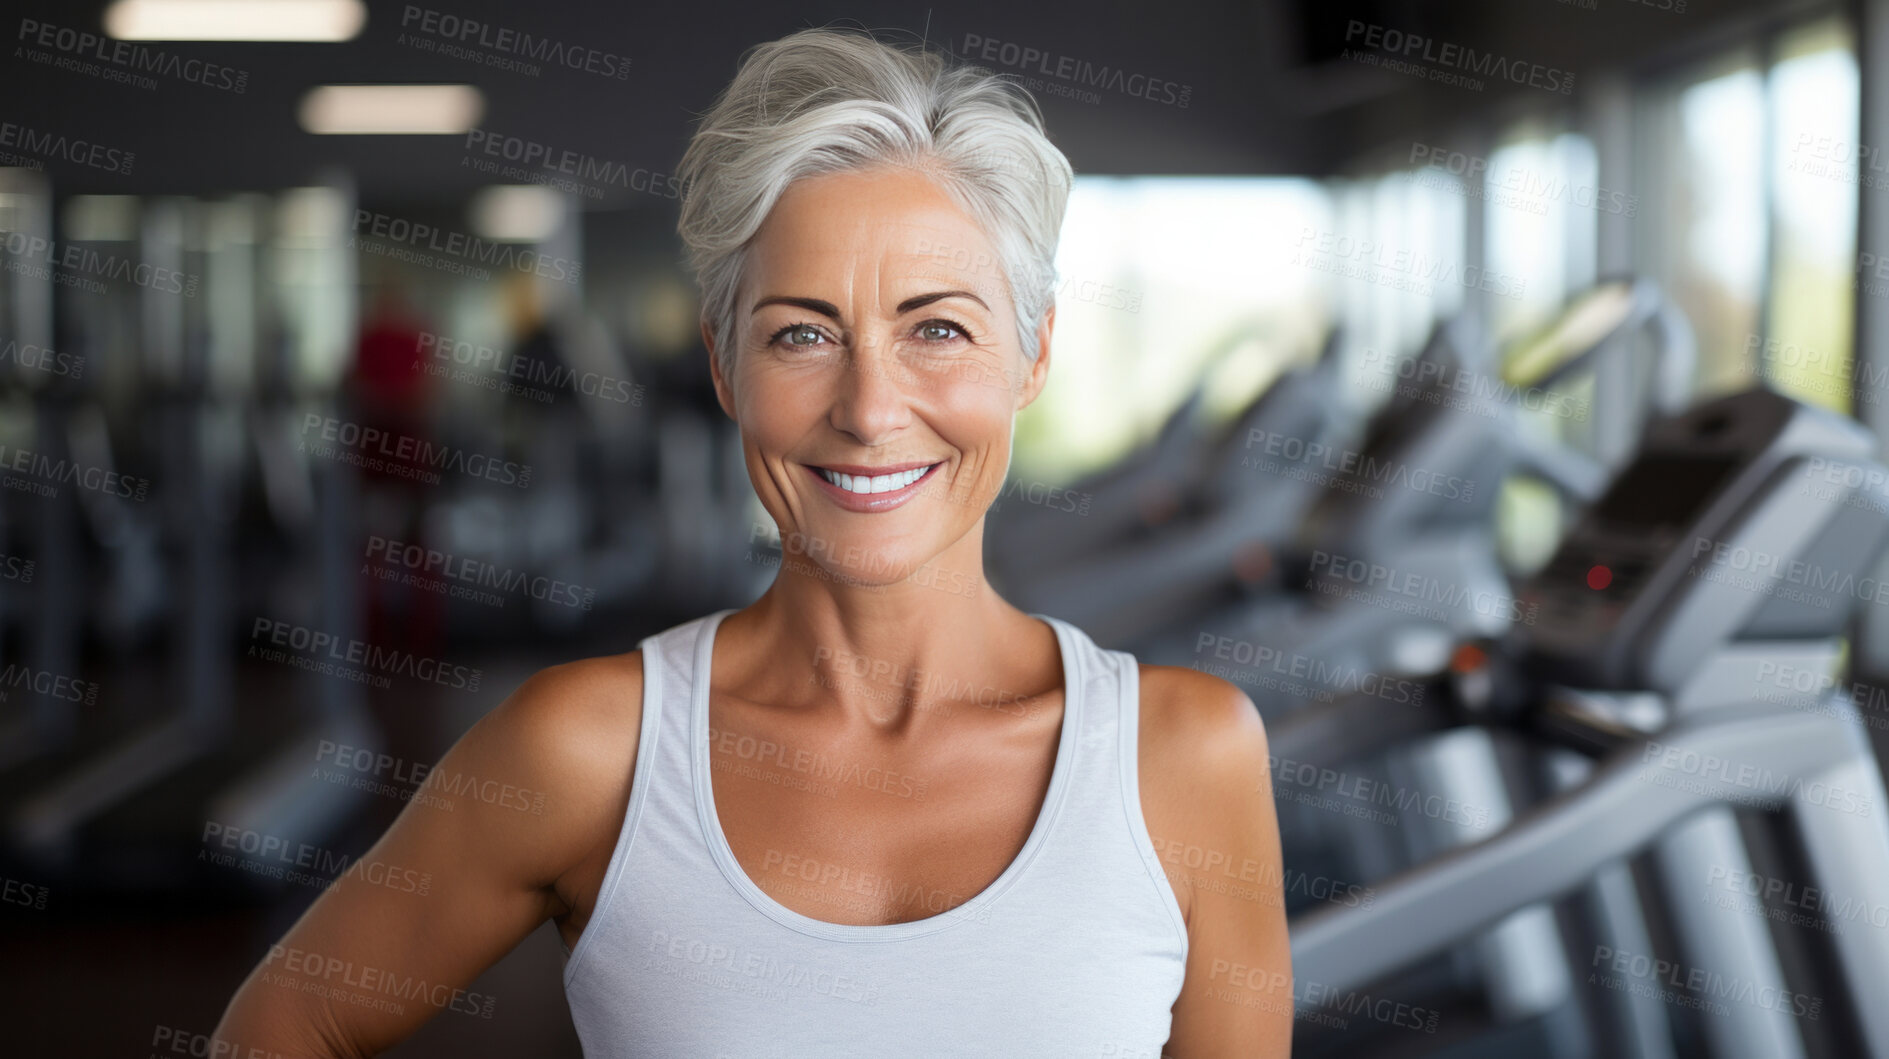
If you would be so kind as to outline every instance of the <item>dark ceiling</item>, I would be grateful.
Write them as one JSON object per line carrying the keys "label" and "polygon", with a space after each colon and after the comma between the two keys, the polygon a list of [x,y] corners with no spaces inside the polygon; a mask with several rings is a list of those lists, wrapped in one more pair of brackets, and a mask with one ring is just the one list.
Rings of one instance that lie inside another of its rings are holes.
{"label": "dark ceiling", "polygon": [[[166,74],[148,88],[42,64],[21,51],[32,20],[97,34],[104,0],[9,2],[10,44],[0,67],[0,119],[136,153],[129,175],[54,159],[46,164],[61,192],[209,193],[304,184],[326,165],[351,170],[366,201],[441,201],[495,180],[470,168],[463,137],[322,137],[300,131],[295,108],[308,87],[324,83],[464,81],[487,95],[487,130],[661,174],[673,172],[695,114],[708,106],[746,47],[802,27],[840,21],[918,34],[963,54],[988,41],[1039,50],[1052,70],[1061,60],[1115,68],[1190,88],[1187,107],[1106,89],[1086,101],[1038,92],[1052,135],[1080,173],[1327,173],[1380,138],[1479,112],[1513,95],[1543,91],[1494,81],[1478,91],[1375,68],[1343,56],[1361,26],[1376,26],[1580,75],[1658,61],[1686,42],[1717,35],[1762,7],[1756,0],[1691,0],[1682,13],[1663,8],[1670,0],[1529,0],[1396,3],[1391,0],[1099,1],[1058,5],[989,0],[935,6],[924,0],[863,4],[496,2],[471,0],[370,3],[369,23],[356,39],[342,44],[149,44],[144,47],[247,71],[241,94]],[[424,11],[629,57],[626,79],[547,65],[535,76],[425,50],[408,35]],[[650,198],[617,186],[601,200],[619,205]]]}

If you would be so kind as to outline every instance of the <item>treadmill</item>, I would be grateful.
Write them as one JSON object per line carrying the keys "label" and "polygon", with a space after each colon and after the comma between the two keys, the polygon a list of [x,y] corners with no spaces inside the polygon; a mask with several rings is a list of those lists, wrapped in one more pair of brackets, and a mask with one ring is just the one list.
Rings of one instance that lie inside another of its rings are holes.
{"label": "treadmill", "polygon": [[[1645,400],[1650,414],[1677,412],[1685,402],[1695,361],[1693,338],[1682,313],[1648,280],[1621,276],[1602,281],[1571,300],[1545,329],[1511,348],[1503,378],[1480,370],[1464,328],[1440,324],[1416,359],[1393,367],[1385,382],[1400,380],[1353,452],[1300,463],[1327,483],[1278,549],[1276,592],[1229,602],[1216,610],[1196,612],[1131,646],[1150,663],[1203,666],[1202,643],[1223,640],[1272,648],[1271,658],[1300,662],[1302,668],[1388,678],[1427,677],[1442,669],[1458,639],[1497,635],[1515,620],[1509,576],[1497,556],[1495,507],[1504,479],[1519,473],[1544,481],[1576,506],[1591,501],[1605,487],[1610,469],[1569,446],[1530,430],[1520,415],[1524,392],[1553,391],[1609,355],[1636,353],[1632,339],[1644,332],[1654,340]],[[1269,719],[1305,705],[1305,682],[1273,679],[1265,667],[1247,668],[1237,680]],[[1348,575],[1360,561],[1388,571],[1389,577],[1448,588],[1408,607]],[[1331,689],[1311,682],[1320,699]]]}
{"label": "treadmill", "polygon": [[[1568,534],[1550,562],[1518,591],[1539,621],[1458,650],[1417,710],[1357,695],[1295,714],[1272,727],[1275,756],[1333,770],[1388,750],[1477,730],[1524,748],[1539,767],[1538,800],[1494,833],[1376,882],[1369,907],[1322,907],[1294,917],[1291,930],[1303,1054],[1431,1054],[1409,1034],[1389,1043],[1365,1020],[1332,1034],[1325,1013],[1361,992],[1413,1001],[1410,971],[1519,911],[1561,901],[1566,970],[1595,1055],[1889,1056],[1889,932],[1864,924],[1829,930],[1792,929],[1780,896],[1812,890],[1840,903],[1889,898],[1889,827],[1882,775],[1850,690],[1839,680],[1851,616],[1875,594],[1869,576],[1889,534],[1889,471],[1876,461],[1877,442],[1859,423],[1757,388],[1654,422],[1638,456]],[[1499,1021],[1458,1006],[1454,1038],[1499,1033]],[[1763,880],[1754,901],[1715,900],[1727,880]]]}
{"label": "treadmill", "polygon": [[1077,514],[1059,504],[1031,505],[999,500],[988,520],[988,566],[1006,596],[1023,609],[1068,616],[1104,646],[1121,646],[1155,630],[1237,599],[1243,582],[1261,585],[1271,576],[1271,555],[1319,494],[1316,481],[1256,474],[1245,465],[1249,437],[1278,435],[1314,445],[1339,446],[1350,425],[1340,408],[1339,332],[1332,331],[1313,362],[1283,372],[1225,422],[1209,425],[1206,407],[1217,373],[1209,369],[1147,450],[1067,491],[1089,496]]}

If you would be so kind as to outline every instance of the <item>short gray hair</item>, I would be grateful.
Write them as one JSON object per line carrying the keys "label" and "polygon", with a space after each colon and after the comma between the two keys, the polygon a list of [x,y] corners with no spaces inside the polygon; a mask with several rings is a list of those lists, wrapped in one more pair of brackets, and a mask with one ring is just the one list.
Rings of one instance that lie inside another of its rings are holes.
{"label": "short gray hair", "polygon": [[1068,159],[1048,139],[1037,103],[1021,86],[982,67],[954,64],[930,50],[892,46],[863,31],[811,27],[747,49],[733,80],[703,117],[677,169],[682,188],[678,230],[701,293],[703,310],[724,375],[732,379],[737,294],[752,238],[787,187],[799,177],[882,166],[913,167],[932,177],[978,224],[994,246],[1016,310],[1019,339],[1027,359],[1036,357],[1035,333],[1053,300],[1056,281],[1054,256],[1073,175]]}

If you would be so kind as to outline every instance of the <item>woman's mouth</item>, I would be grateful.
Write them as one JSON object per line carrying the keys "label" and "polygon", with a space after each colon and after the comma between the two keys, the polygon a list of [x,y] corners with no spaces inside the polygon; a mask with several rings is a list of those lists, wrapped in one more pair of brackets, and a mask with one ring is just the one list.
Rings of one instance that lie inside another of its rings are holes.
{"label": "woman's mouth", "polygon": [[846,510],[869,512],[888,510],[901,505],[917,495],[918,486],[942,466],[942,462],[898,465],[878,468],[854,465],[805,466],[820,484],[823,492]]}

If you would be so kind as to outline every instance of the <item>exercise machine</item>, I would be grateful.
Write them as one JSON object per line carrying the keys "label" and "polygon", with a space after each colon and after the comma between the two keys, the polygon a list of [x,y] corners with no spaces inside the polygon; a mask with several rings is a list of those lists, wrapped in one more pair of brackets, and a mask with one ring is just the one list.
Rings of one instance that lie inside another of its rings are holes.
{"label": "exercise machine", "polygon": [[[1682,314],[1648,280],[1621,278],[1603,281],[1568,303],[1549,325],[1507,351],[1503,376],[1475,369],[1474,337],[1454,323],[1440,324],[1416,359],[1370,367],[1394,388],[1356,450],[1301,448],[1288,458],[1324,485],[1289,540],[1279,547],[1275,592],[1245,595],[1206,615],[1195,612],[1132,645],[1137,656],[1159,664],[1202,665],[1204,645],[1249,644],[1279,669],[1340,675],[1323,683],[1266,678],[1239,681],[1269,719],[1305,705],[1307,687],[1325,697],[1350,674],[1393,680],[1437,673],[1459,639],[1496,635],[1514,619],[1513,593],[1496,538],[1496,501],[1505,480],[1519,473],[1545,482],[1574,507],[1594,498],[1606,484],[1608,468],[1523,421],[1526,407],[1551,405],[1575,421],[1571,382],[1607,357],[1632,357],[1642,333],[1651,337],[1651,356],[1626,361],[1652,369],[1643,384],[1647,414],[1676,412],[1687,400],[1695,357],[1691,331]],[[1435,586],[1419,599],[1390,598],[1380,588],[1387,583]]]}
{"label": "exercise machine", "polygon": [[1215,430],[1201,425],[1211,372],[1204,376],[1148,449],[1097,479],[1072,485],[1069,492],[1090,495],[1088,514],[1077,517],[1057,506],[1017,505],[994,516],[990,563],[1006,595],[1024,609],[1070,616],[1103,645],[1129,644],[1149,632],[1222,605],[1271,575],[1271,548],[1288,535],[1319,492],[1316,478],[1255,474],[1249,463],[1254,439],[1277,437],[1324,448],[1339,444],[1348,422],[1339,410],[1339,333],[1333,330],[1313,363],[1285,372]]}
{"label": "exercise machine", "polygon": [[[1538,620],[1458,653],[1424,708],[1400,710],[1356,696],[1289,716],[1271,731],[1277,756],[1331,770],[1411,742],[1447,739],[1469,729],[1500,734],[1536,750],[1547,795],[1495,832],[1375,883],[1370,908],[1320,907],[1293,920],[1295,990],[1338,999],[1368,989],[1525,909],[1572,896],[1588,926],[1587,943],[1567,948],[1568,973],[1587,1008],[1610,1012],[1602,1054],[1663,1054],[1681,1039],[1715,1056],[1889,1055],[1889,1014],[1877,1002],[1889,971],[1889,940],[1869,924],[1828,932],[1770,928],[1775,891],[1790,887],[1866,904],[1889,876],[1889,836],[1881,775],[1850,692],[1839,680],[1844,633],[1889,531],[1889,472],[1876,459],[1876,441],[1858,424],[1759,388],[1654,423],[1639,454],[1518,595]],[[1725,908],[1708,889],[1712,879],[1761,879],[1759,909]],[[1334,1044],[1312,1031],[1308,1055]]]}

